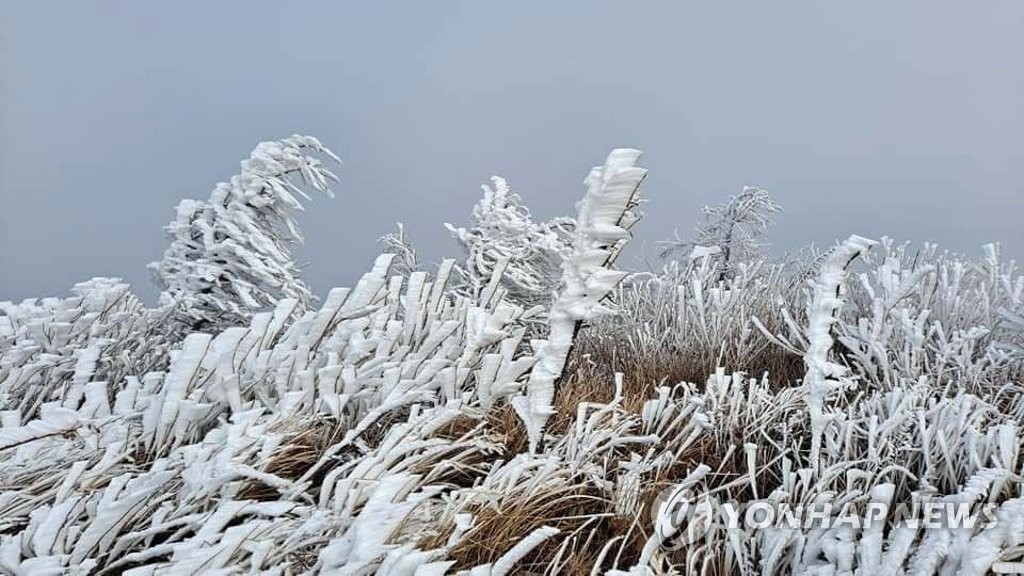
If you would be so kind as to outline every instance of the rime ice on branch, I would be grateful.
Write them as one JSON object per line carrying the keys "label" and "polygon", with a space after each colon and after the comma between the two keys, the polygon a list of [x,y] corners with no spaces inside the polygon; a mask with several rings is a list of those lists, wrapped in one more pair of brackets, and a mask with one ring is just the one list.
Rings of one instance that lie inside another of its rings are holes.
{"label": "rime ice on branch", "polygon": [[638,202],[639,187],[647,171],[636,166],[642,152],[632,149],[616,149],[611,152],[603,166],[594,168],[585,180],[589,190],[578,205],[578,216],[572,251],[562,266],[562,286],[551,307],[548,320],[548,338],[535,343],[537,361],[530,374],[526,395],[513,398],[513,405],[525,424],[529,435],[531,452],[537,449],[547,419],[552,415],[556,381],[562,374],[579,322],[594,319],[611,311],[600,303],[627,273],[608,269],[629,237],[629,227],[638,220],[634,209]]}
{"label": "rime ice on branch", "polygon": [[161,303],[178,307],[178,317],[190,329],[209,330],[245,324],[254,312],[271,307],[284,298],[294,298],[304,305],[311,299],[310,291],[300,278],[288,247],[303,241],[292,213],[304,209],[298,197],[309,199],[303,187],[332,196],[328,183],[338,179],[311,153],[323,154],[336,161],[341,161],[315,138],[295,135],[280,141],[260,143],[241,165],[241,172],[228,182],[217,184],[208,201],[184,200],[178,205],[176,219],[166,228],[171,242],[161,261],[149,265],[162,288]]}
{"label": "rime ice on branch", "polygon": [[876,243],[872,240],[854,235],[832,250],[822,265],[813,287],[813,296],[808,309],[807,348],[803,358],[807,369],[804,381],[812,430],[811,461],[814,470],[818,469],[822,436],[830,417],[824,413],[824,404],[831,392],[844,386],[849,380],[845,378],[848,368],[833,362],[829,356],[834,342],[832,330],[845,298],[846,269],[852,261]]}
{"label": "rime ice on branch", "polygon": [[548,306],[560,279],[562,263],[572,249],[574,219],[562,217],[539,223],[534,222],[526,206],[503,178],[492,177],[493,187],[483,186],[484,196],[473,208],[474,225],[469,228],[455,227],[450,224],[444,225],[466,251],[464,267],[470,281],[479,284],[487,283],[501,262],[508,261],[501,276],[502,286],[506,288],[510,299],[527,307],[534,305]]}

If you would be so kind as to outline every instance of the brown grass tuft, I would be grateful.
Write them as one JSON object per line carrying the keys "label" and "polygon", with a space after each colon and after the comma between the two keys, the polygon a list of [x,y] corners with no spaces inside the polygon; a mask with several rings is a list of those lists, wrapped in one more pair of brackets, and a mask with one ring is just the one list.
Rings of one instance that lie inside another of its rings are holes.
{"label": "brown grass tuft", "polygon": [[[333,419],[323,418],[315,421],[315,425],[304,428],[288,436],[278,447],[267,461],[263,471],[288,480],[298,479],[310,469],[330,447],[342,438],[344,431]],[[239,499],[274,500],[280,496],[275,489],[260,482],[253,482],[239,492]],[[315,475],[311,484],[311,490],[318,489],[320,482],[329,469]]]}

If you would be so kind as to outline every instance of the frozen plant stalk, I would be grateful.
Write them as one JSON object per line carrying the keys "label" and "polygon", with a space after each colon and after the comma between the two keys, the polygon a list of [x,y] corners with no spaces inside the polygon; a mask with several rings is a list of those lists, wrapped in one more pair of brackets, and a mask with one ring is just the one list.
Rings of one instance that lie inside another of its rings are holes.
{"label": "frozen plant stalk", "polygon": [[633,149],[615,149],[609,155],[603,166],[592,169],[585,182],[589,190],[578,205],[578,215],[572,251],[562,266],[561,288],[552,305],[548,319],[548,339],[534,343],[537,360],[529,376],[526,396],[513,397],[512,404],[527,427],[531,452],[536,452],[546,420],[552,415],[556,381],[562,374],[579,322],[594,319],[611,311],[600,303],[622,279],[626,273],[608,269],[629,236],[629,227],[638,219],[631,209],[636,206],[639,187],[647,171],[637,166],[641,151]]}
{"label": "frozen plant stalk", "polygon": [[832,327],[844,302],[846,271],[852,261],[877,242],[853,234],[839,246],[832,250],[823,263],[813,287],[813,296],[808,310],[807,347],[804,357],[806,368],[804,383],[811,423],[812,441],[810,459],[816,473],[819,466],[822,436],[829,419],[824,413],[824,403],[831,391],[843,385],[847,368],[830,360],[830,352],[833,345]]}

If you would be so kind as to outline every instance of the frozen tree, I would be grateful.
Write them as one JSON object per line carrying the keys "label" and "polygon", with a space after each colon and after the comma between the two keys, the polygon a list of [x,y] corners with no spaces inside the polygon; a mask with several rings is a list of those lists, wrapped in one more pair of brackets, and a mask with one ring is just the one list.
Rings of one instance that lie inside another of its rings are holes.
{"label": "frozen tree", "polygon": [[731,197],[727,203],[703,207],[704,221],[697,225],[695,238],[691,240],[678,240],[667,242],[662,252],[662,256],[675,256],[697,254],[712,256],[721,263],[720,272],[723,279],[732,277],[739,263],[751,261],[759,255],[761,246],[760,239],[772,223],[771,215],[780,211],[781,207],[774,202],[765,190],[753,187],[745,187],[740,195]]}
{"label": "frozen tree", "polygon": [[503,286],[509,291],[509,297],[518,302],[529,305],[549,303],[553,292],[560,280],[562,263],[571,249],[574,221],[570,218],[558,218],[542,223],[534,222],[526,206],[503,178],[495,176],[491,178],[495,187],[483,186],[484,196],[473,208],[474,225],[468,229],[445,225],[466,251],[465,272],[472,283],[483,284],[490,279],[498,263],[507,259],[509,264],[502,277]]}
{"label": "frozen tree", "polygon": [[312,153],[322,154],[340,162],[336,156],[313,137],[294,135],[281,141],[260,143],[241,165],[241,173],[216,186],[207,201],[184,200],[177,206],[177,216],[166,229],[171,242],[161,261],[150,264],[162,289],[161,304],[176,306],[178,318],[192,330],[206,330],[247,323],[253,312],[271,307],[283,298],[294,298],[304,305],[311,299],[310,291],[298,276],[298,270],[290,252],[290,246],[303,242],[293,213],[304,209],[298,197],[310,199],[303,188],[331,195],[328,183],[337,179]]}

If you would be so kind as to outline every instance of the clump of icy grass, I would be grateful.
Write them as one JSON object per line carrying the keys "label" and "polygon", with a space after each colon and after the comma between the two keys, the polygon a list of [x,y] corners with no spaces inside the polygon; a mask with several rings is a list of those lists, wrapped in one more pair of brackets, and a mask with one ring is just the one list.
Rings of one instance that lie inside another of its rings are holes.
{"label": "clump of icy grass", "polygon": [[[165,306],[147,309],[120,281],[99,279],[77,285],[73,297],[0,304],[0,569],[11,574],[327,573],[332,574],[692,574],[987,573],[996,562],[1024,557],[1021,377],[1024,345],[1024,279],[989,246],[981,260],[854,237],[826,252],[769,263],[744,236],[743,249],[722,250],[728,235],[705,233],[662,273],[629,276],[610,268],[634,225],[642,170],[636,150],[617,150],[590,173],[577,217],[537,225],[501,180],[486,191],[472,228],[453,228],[469,255],[424,272],[403,233],[384,238],[386,252],[353,288],[337,288],[314,310],[279,239],[232,252],[227,238],[245,221],[269,235],[291,221],[288,174],[303,175],[316,190],[329,178],[302,150],[323,150],[315,140],[300,138],[261,147],[216,202],[180,221],[164,269],[178,279]],[[896,528],[884,522],[856,528],[732,529],[714,504],[763,500],[773,504],[915,502],[925,499],[993,503],[999,522],[989,529]],[[707,532],[692,542],[672,544],[655,504],[660,491],[687,488],[709,513]],[[177,277],[206,258],[220,266],[214,277]],[[722,208],[708,215],[742,219],[764,232],[765,219]],[[747,208],[778,208],[758,189]],[[287,273],[266,286],[257,279],[272,268]],[[705,224],[707,231],[735,229],[723,221]]]}

